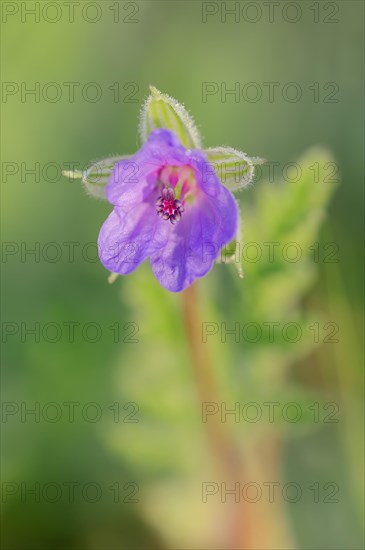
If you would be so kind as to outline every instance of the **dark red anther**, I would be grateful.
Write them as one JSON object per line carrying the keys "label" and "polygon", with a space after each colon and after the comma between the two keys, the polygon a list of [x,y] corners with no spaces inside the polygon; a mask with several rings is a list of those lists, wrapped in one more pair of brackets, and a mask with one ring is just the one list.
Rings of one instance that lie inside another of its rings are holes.
{"label": "dark red anther", "polygon": [[184,210],[181,201],[175,199],[175,195],[173,189],[169,187],[163,187],[161,194],[156,201],[157,214],[165,220],[170,220],[170,223],[175,224],[181,219],[181,215]]}

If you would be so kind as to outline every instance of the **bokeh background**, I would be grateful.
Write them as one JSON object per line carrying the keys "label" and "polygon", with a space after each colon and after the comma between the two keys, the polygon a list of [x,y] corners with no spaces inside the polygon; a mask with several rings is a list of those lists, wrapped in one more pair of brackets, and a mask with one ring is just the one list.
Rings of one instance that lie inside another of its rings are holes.
{"label": "bokeh background", "polygon": [[[39,20],[23,11],[35,2],[2,2],[2,111],[2,235],[3,243],[2,488],[2,536],[5,549],[78,548],[88,550],[110,549],[221,548],[228,545],[229,520],[254,526],[249,548],[358,549],[363,547],[363,447],[362,368],[363,298],[363,2],[296,2],[302,12],[297,23],[287,2],[280,2],[270,23],[267,4],[259,2],[245,12],[247,2],[227,2],[227,7],[241,11],[222,22],[222,2],[209,3],[214,14],[202,20],[203,3],[190,1],[82,2],[76,3],[73,23],[64,2],[40,2]],[[92,245],[111,205],[88,197],[80,183],[60,176],[69,161],[83,168],[91,161],[116,154],[133,153],[138,147],[138,112],[151,84],[183,102],[195,116],[206,147],[225,144],[279,164],[270,183],[266,166],[253,186],[239,194],[246,241],[299,242],[304,252],[302,261],[244,262],[245,279],[238,278],[233,265],[219,265],[199,284],[201,320],[221,324],[256,322],[300,322],[304,337],[291,345],[279,336],[273,341],[221,341],[221,332],[209,338],[206,348],[220,389],[219,404],[279,402],[279,409],[294,401],[304,413],[299,422],[233,422],[229,417],[224,425],[238,448],[254,458],[236,480],[240,483],[269,481],[298,484],[304,493],[295,504],[279,496],[267,507],[267,495],[247,510],[216,494],[202,504],[202,483],[226,480],[210,448],[186,343],[179,295],[170,295],[156,284],[148,265],[110,285]],[[219,88],[256,82],[264,94],[256,103],[217,93],[202,101],[202,82],[216,82]],[[299,182],[283,181],[283,166],[296,160],[304,169]],[[291,81],[301,86],[302,96],[297,103],[283,100],[283,87]],[[103,93],[95,103],[80,92],[90,81],[97,83]],[[325,163],[334,161],[340,168],[333,181],[323,181]],[[48,322],[62,328],[61,338],[52,343],[53,333],[41,334]],[[336,343],[323,343],[330,322],[337,326]],[[86,336],[81,332],[86,323],[97,323],[102,335],[95,343],[92,326]],[[58,101],[50,101],[54,88],[44,92],[44,85],[54,81],[62,92]],[[328,241],[336,244],[335,262],[325,262]],[[93,500],[93,487],[85,497],[81,489],[94,482],[103,492]],[[335,424],[324,421],[329,403],[335,403]],[[40,97],[21,94],[22,87],[33,88],[40,85]],[[278,82],[273,101],[269,100],[266,82]],[[74,422],[70,422],[65,403],[76,402]],[[66,82],[76,82],[74,102],[70,102]],[[74,341],[69,341],[67,323],[77,322]],[[314,162],[323,169],[318,182],[312,183]],[[40,418],[24,414],[24,408],[40,407]],[[320,326],[320,342],[314,342],[312,323]],[[39,483],[39,497],[22,493]],[[70,503],[66,483],[75,485],[75,497]],[[320,252],[317,263],[309,249],[315,242]],[[25,330],[40,324],[40,339]],[[39,175],[25,174],[39,162]],[[42,491],[48,483],[56,484],[45,497]],[[73,261],[67,243],[76,243]],[[335,487],[335,502],[325,501]],[[254,467],[265,456],[261,473]],[[25,254],[24,249],[37,249],[36,255]],[[49,421],[61,407],[61,418]],[[278,535],[274,525],[286,524]],[[319,422],[312,421],[317,406]],[[273,450],[279,440],[280,454]]]}

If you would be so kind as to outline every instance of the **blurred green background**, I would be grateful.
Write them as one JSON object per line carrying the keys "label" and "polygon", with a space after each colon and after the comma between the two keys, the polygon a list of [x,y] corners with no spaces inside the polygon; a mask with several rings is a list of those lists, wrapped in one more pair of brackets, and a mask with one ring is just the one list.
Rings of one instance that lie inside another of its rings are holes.
{"label": "blurred green background", "polygon": [[[201,481],[221,481],[206,441],[181,319],[181,295],[170,295],[158,286],[147,266],[109,286],[106,272],[95,258],[92,244],[111,206],[88,198],[79,182],[60,177],[68,161],[84,168],[90,161],[117,154],[133,153],[138,147],[138,112],[151,84],[183,102],[195,117],[206,147],[225,144],[278,163],[273,181],[267,184],[268,168],[262,166],[262,177],[239,197],[247,241],[303,242],[307,258],[297,263],[244,263],[245,279],[239,280],[232,266],[218,266],[199,284],[202,294],[202,320],[232,326],[236,322],[300,322],[307,340],[284,345],[282,341],[251,343],[211,337],[208,345],[226,404],[270,401],[299,403],[310,420],[276,425],[226,422],[239,447],[255,446],[257,440],[267,443],[274,433],[284,444],[279,468],[263,479],[296,482],[304,493],[297,504],[285,502],[280,512],[291,527],[291,548],[356,549],[364,547],[361,520],[363,511],[362,442],[363,435],[362,380],[363,287],[363,2],[297,2],[302,14],[295,24],[285,20],[294,16],[286,2],[280,2],[270,23],[266,3],[257,2],[263,14],[253,24],[254,12],[241,11],[247,2],[227,2],[227,8],[239,4],[238,22],[231,15],[222,23],[222,3],[212,2],[209,8],[216,13],[203,22],[201,1],[77,2],[73,23],[64,2],[40,2],[40,21],[23,11],[35,2],[2,2],[2,201],[3,277],[2,308],[3,335],[2,394],[3,404],[2,531],[3,547],[10,550],[54,548],[105,549],[222,548],[219,530],[231,508],[211,498],[212,507],[201,505]],[[318,181],[301,194],[299,184],[282,180],[282,167],[301,158],[304,151],[319,144],[331,152],[313,153],[311,162],[337,162],[340,169],[340,185]],[[257,82],[264,96],[256,103],[215,94],[202,101],[202,82],[226,83],[227,89]],[[310,324],[332,322],[338,325],[338,343],[314,344]],[[339,263],[311,262],[310,247],[314,243],[337,243]],[[331,482],[340,488],[337,503],[314,502],[312,485]],[[313,422],[309,407],[317,401],[322,415],[324,403],[336,402],[338,423]],[[41,407],[51,402],[63,410],[59,421],[48,421],[57,409],[22,418],[22,407]],[[303,96],[297,103],[283,100],[282,89],[289,81],[299,84]],[[60,340],[52,343],[41,332],[48,322],[63,327]],[[42,495],[42,487],[51,482],[64,489],[57,503]],[[82,488],[89,483],[97,483],[103,494],[94,502],[82,495]],[[102,336],[94,344],[92,327],[84,339],[81,329],[88,323],[98,323]],[[32,494],[22,500],[22,488],[41,484],[39,503]],[[100,100],[91,103],[93,87],[81,92],[92,81],[102,90]],[[77,483],[74,502],[69,503],[64,482]],[[53,263],[44,257],[56,253],[46,243],[57,243],[63,252]],[[43,89],[51,81],[62,91],[59,101],[48,101],[56,88]],[[38,322],[41,328],[40,338],[21,334]],[[21,95],[22,87],[33,88],[40,85],[40,97]],[[278,82],[273,102],[269,100],[266,82]],[[65,402],[75,402],[75,421],[70,423]],[[134,411],[125,404],[137,403],[136,424],[125,418]],[[74,102],[69,101],[67,82],[76,82]],[[78,322],[71,342],[64,323]],[[137,487],[139,502],[122,502]],[[335,82],[337,103],[325,101]],[[316,215],[324,207],[328,212],[321,227]],[[67,253],[70,242],[77,243],[73,262]],[[24,174],[39,162],[40,176]],[[138,324],[137,342],[125,341]],[[39,257],[21,252],[39,246]],[[115,341],[115,323],[120,323],[120,338]],[[116,503],[115,483],[121,489]],[[258,479],[242,475],[242,482]],[[115,423],[116,404],[121,415]],[[258,531],[266,529],[262,517]],[[98,404],[83,411],[86,403]]]}

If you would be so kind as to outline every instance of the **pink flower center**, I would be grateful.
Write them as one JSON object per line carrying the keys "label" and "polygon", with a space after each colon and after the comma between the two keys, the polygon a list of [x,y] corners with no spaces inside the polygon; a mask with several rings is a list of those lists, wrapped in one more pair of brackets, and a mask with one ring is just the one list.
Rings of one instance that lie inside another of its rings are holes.
{"label": "pink flower center", "polygon": [[159,175],[159,179],[162,185],[161,195],[157,198],[156,205],[157,213],[163,220],[168,220],[173,224],[177,223],[181,218],[181,216],[184,211],[184,206],[187,196],[191,194],[196,184],[192,169],[188,166],[166,166],[161,171]]}
{"label": "pink flower center", "polygon": [[181,215],[184,210],[184,208],[180,200],[175,199],[175,195],[172,188],[163,187],[161,196],[156,201],[157,214],[165,220],[169,220],[173,224],[174,224],[181,219]]}

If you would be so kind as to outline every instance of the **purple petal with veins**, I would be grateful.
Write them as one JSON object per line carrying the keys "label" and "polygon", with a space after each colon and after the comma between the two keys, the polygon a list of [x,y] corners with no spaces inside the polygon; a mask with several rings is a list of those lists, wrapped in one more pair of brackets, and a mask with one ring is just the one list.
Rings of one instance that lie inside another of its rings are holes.
{"label": "purple petal with veins", "polygon": [[202,151],[185,149],[171,130],[157,128],[150,135],[148,140],[138,152],[127,160],[120,161],[115,167],[106,189],[106,197],[115,208],[102,226],[98,240],[100,260],[109,271],[123,275],[130,273],[146,259],[150,259],[153,272],[163,287],[172,292],[178,292],[191,285],[194,280],[207,274],[220,253],[221,248],[233,240],[237,232],[239,215],[236,202],[230,191],[221,184],[213,168],[208,162]]}

